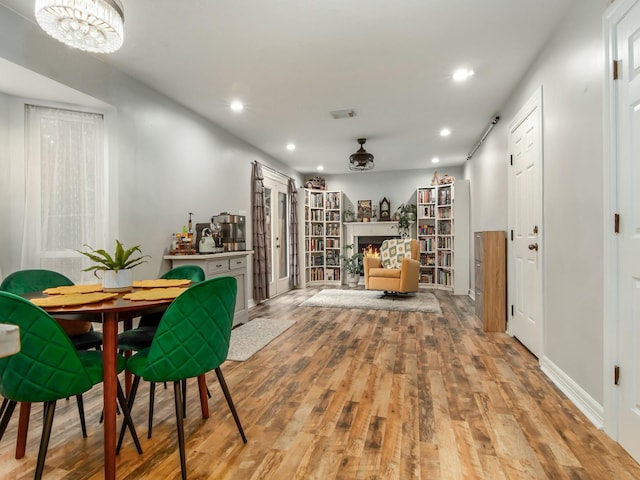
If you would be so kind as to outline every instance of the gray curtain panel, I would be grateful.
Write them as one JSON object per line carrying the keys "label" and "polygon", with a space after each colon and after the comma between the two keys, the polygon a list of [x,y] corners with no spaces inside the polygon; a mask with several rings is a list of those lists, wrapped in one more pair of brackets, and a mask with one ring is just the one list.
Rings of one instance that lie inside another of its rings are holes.
{"label": "gray curtain panel", "polygon": [[299,267],[298,240],[298,224],[297,201],[297,191],[295,183],[295,180],[290,178],[288,183],[288,187],[290,203],[290,227],[289,232],[290,272],[289,283],[292,288],[300,286]]}
{"label": "gray curtain panel", "polygon": [[253,238],[253,297],[255,302],[259,303],[269,298],[268,255],[268,246],[266,240],[266,225],[265,216],[263,175],[261,166],[257,161],[253,163],[252,172],[252,216]]}

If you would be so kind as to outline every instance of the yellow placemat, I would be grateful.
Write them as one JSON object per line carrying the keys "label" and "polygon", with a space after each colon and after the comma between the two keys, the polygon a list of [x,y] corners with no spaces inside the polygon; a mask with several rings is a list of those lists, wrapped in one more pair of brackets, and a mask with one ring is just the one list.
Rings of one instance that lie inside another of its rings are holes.
{"label": "yellow placemat", "polygon": [[84,294],[98,292],[102,292],[102,288],[103,288],[101,284],[89,284],[87,285],[79,285],[63,286],[52,288],[45,289],[43,293],[50,295],[56,295],[79,294]]}
{"label": "yellow placemat", "polygon": [[171,287],[179,287],[188,285],[192,282],[187,279],[154,279],[150,280],[134,281],[133,286],[137,288],[148,288]]}
{"label": "yellow placemat", "polygon": [[148,289],[127,294],[122,297],[128,300],[145,300],[150,301],[154,300],[171,299],[178,297],[182,293],[188,289],[185,287],[172,287],[168,288],[162,288]]}
{"label": "yellow placemat", "polygon": [[101,302],[116,297],[117,293],[111,293],[97,292],[95,293],[84,293],[86,294],[79,293],[64,295],[56,295],[49,297],[37,298],[31,299],[31,302],[42,307],[57,307],[74,306]]}

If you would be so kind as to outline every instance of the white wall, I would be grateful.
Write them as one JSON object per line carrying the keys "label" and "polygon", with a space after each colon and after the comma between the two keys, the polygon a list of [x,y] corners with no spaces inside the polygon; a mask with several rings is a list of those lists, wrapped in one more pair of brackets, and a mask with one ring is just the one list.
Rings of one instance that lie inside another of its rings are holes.
{"label": "white wall", "polygon": [[582,0],[574,3],[565,19],[501,110],[501,121],[478,152],[466,165],[465,175],[472,180],[472,230],[507,229],[507,127],[518,111],[541,84],[543,88],[544,169],[543,173],[544,207],[542,232],[544,244],[544,356],[599,404],[603,402],[603,347],[602,340],[603,318],[603,294],[602,155],[603,77],[604,73],[601,18],[608,0]]}
{"label": "white wall", "polygon": [[[117,190],[118,205],[114,207],[116,213],[114,235],[127,245],[142,244],[143,252],[152,256],[152,260],[134,271],[135,278],[153,277],[170,267],[161,259],[171,241],[171,233],[181,231],[190,211],[194,213],[194,222],[208,222],[211,216],[224,211],[250,214],[250,162],[257,160],[293,177],[301,186],[301,177],[291,169],[157,92],[101,62],[92,56],[66,47],[45,37],[38,27],[0,6],[0,57],[38,73],[111,105],[107,115],[110,143],[110,161],[115,162],[116,180],[111,187]],[[16,268],[20,253],[15,247],[0,250],[0,269],[5,275]],[[0,97],[0,144],[13,125],[7,125],[7,96]],[[0,205],[0,219],[3,229],[22,230],[3,202],[4,208]],[[0,170],[0,186],[7,183],[7,169]],[[4,147],[0,147],[0,155],[3,161],[7,160]],[[11,162],[22,162],[18,155],[12,155]]]}

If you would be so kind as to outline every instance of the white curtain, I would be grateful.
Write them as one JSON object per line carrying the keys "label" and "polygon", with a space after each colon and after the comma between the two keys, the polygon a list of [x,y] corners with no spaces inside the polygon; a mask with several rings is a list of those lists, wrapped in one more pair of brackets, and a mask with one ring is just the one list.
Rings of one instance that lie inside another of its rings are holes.
{"label": "white curtain", "polygon": [[105,237],[108,215],[106,190],[107,178],[103,115],[26,105],[25,117],[26,129],[26,188],[24,229],[21,268],[41,268],[55,270],[69,277],[76,283],[97,282],[93,274],[81,271],[88,266],[87,260],[75,251],[83,249],[84,243],[100,249],[108,246]]}

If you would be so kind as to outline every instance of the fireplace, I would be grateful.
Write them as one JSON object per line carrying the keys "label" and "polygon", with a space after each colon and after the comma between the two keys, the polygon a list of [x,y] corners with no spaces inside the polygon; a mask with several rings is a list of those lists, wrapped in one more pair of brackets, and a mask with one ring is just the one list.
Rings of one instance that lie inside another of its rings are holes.
{"label": "fireplace", "polygon": [[393,236],[357,236],[357,251],[361,253],[367,248],[371,245],[371,247],[377,251],[379,251],[381,245],[384,240],[391,238],[401,238],[397,235]]}
{"label": "fireplace", "polygon": [[344,245],[352,245],[357,249],[356,251],[360,253],[371,244],[375,248],[379,248],[383,241],[390,238],[399,238],[396,222],[387,221],[389,222],[345,222],[345,231]]}

